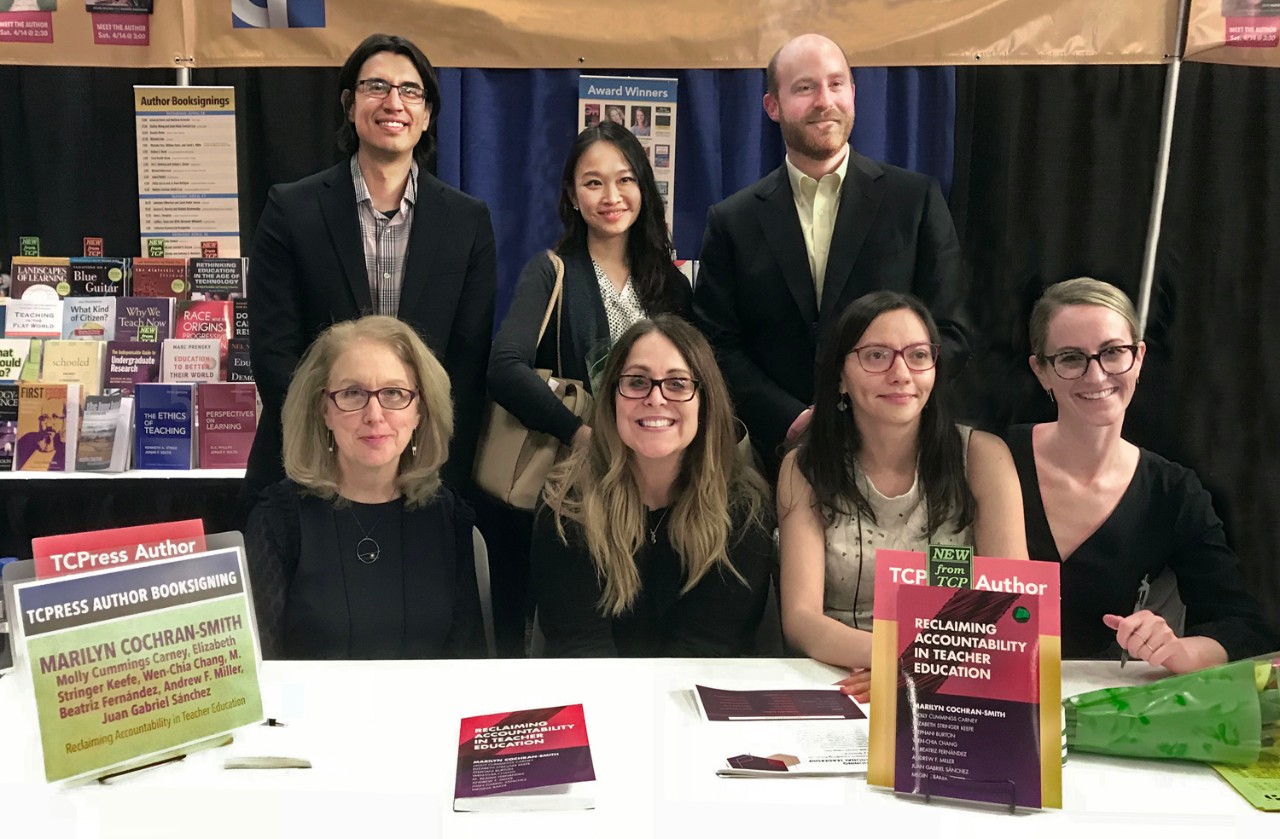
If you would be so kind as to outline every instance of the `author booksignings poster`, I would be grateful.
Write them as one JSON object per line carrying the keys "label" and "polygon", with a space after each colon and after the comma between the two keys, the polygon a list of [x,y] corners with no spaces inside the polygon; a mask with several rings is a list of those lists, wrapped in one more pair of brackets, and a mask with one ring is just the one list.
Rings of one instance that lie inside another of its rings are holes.
{"label": "author booksignings poster", "polygon": [[30,671],[48,781],[103,774],[113,768],[134,765],[262,719],[255,635],[246,589],[243,555],[239,549],[222,549],[180,559],[160,560],[114,569],[15,585],[16,607],[12,622],[19,630],[18,657]]}

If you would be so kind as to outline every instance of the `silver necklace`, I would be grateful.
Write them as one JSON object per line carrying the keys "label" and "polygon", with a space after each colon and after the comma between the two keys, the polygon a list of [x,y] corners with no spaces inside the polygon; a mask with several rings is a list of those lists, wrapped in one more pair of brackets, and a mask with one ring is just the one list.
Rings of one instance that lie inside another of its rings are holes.
{"label": "silver necklace", "polygon": [[662,514],[652,528],[648,528],[650,545],[656,544],[657,538],[657,532],[670,509],[669,507],[664,509]]}
{"label": "silver necklace", "polygon": [[382,511],[371,527],[367,531],[362,525],[353,508],[351,513],[363,537],[356,545],[356,557],[363,564],[372,564],[379,559],[381,551],[379,543],[371,537],[371,533],[376,529],[386,511]]}

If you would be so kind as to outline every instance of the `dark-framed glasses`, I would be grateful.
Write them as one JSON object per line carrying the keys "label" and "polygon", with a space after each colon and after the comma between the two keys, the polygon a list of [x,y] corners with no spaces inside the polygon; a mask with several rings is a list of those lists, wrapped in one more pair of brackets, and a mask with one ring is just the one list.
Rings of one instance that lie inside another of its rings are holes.
{"label": "dark-framed glasses", "polygon": [[421,103],[425,101],[426,91],[422,86],[412,82],[408,82],[397,85],[380,78],[360,79],[355,86],[358,92],[375,99],[384,99],[388,97],[392,89],[398,89],[401,101],[411,103]]}
{"label": "dark-framed glasses", "polygon": [[373,390],[356,387],[349,387],[343,389],[325,392],[327,396],[341,412],[349,412],[358,411],[366,407],[371,398],[376,398],[382,408],[388,410],[402,410],[408,407],[418,395],[418,391],[401,387],[389,387]]}
{"label": "dark-framed glasses", "polygon": [[665,399],[676,402],[686,402],[692,400],[700,385],[699,381],[686,377],[672,377],[657,379],[638,375],[624,375],[618,380],[617,391],[622,397],[630,399],[646,399],[656,387],[660,388],[662,394]]}
{"label": "dark-framed glasses", "polygon": [[900,355],[903,359],[906,365],[911,371],[922,372],[936,367],[939,345],[928,343],[917,343],[898,349],[880,345],[868,345],[855,348],[849,352],[857,356],[860,366],[868,373],[882,373],[891,369]]}
{"label": "dark-framed glasses", "polygon": [[1126,373],[1132,369],[1136,360],[1138,345],[1115,345],[1106,347],[1094,354],[1087,354],[1079,350],[1072,349],[1049,355],[1038,355],[1039,359],[1050,364],[1059,377],[1067,380],[1081,378],[1086,374],[1090,362],[1096,361],[1104,373],[1111,375],[1118,375]]}

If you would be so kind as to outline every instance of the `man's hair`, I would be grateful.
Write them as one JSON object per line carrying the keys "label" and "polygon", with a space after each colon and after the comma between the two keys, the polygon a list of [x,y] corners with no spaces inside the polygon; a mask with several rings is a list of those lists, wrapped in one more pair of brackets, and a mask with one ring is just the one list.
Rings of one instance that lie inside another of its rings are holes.
{"label": "man's hair", "polygon": [[415,403],[420,419],[412,437],[416,453],[408,445],[400,456],[396,484],[410,509],[425,504],[434,497],[440,485],[439,470],[448,458],[448,446],[454,430],[449,378],[440,363],[412,328],[396,318],[376,315],[336,324],[323,331],[304,355],[289,386],[282,412],[284,466],[287,476],[312,494],[341,504],[337,488],[340,476],[338,457],[324,419],[327,386],[331,369],[344,352],[363,342],[378,343],[390,349],[406,368],[418,393]]}
{"label": "man's hair", "polygon": [[434,150],[435,127],[441,107],[439,84],[433,66],[425,55],[414,43],[400,36],[381,34],[373,34],[360,43],[349,56],[339,72],[338,81],[342,111],[342,123],[337,134],[337,143],[340,150],[347,155],[355,154],[359,146],[359,137],[348,114],[353,103],[360,69],[369,58],[376,54],[384,52],[405,56],[412,62],[421,78],[425,96],[424,104],[431,116],[428,128],[424,130],[414,150],[414,156],[421,162],[426,161]]}
{"label": "man's hair", "polygon": [[777,76],[777,65],[779,55],[785,45],[784,45],[775,50],[768,63],[766,69],[766,89],[769,94],[777,98],[779,92]]}

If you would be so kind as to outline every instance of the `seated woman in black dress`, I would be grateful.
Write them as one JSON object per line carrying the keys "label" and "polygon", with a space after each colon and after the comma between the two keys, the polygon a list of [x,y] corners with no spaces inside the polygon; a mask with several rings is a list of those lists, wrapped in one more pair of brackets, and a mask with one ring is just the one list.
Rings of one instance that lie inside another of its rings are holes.
{"label": "seated woman in black dress", "polygon": [[589,442],[552,473],[535,518],[532,565],[538,619],[551,656],[732,656],[750,652],[767,594],[773,543],[765,524],[767,487],[754,469],[738,456],[731,400],[708,343],[690,324],[675,316],[663,315],[636,323],[615,344],[606,362]]}
{"label": "seated woman in black dress", "polygon": [[411,328],[394,318],[373,316],[334,325],[319,336],[304,356],[291,383],[282,412],[285,480],[265,490],[249,521],[247,552],[260,637],[265,658],[422,658],[483,656],[485,643],[472,550],[472,513],[439,479],[453,429],[449,381],[443,368]]}
{"label": "seated woman in black dress", "polygon": [[[1123,651],[1178,674],[1271,650],[1277,646],[1247,590],[1208,494],[1192,472],[1121,438],[1124,416],[1137,384],[1145,352],[1132,303],[1118,288],[1093,279],[1081,278],[1052,285],[1036,304],[1031,319],[1032,371],[1057,408],[1057,422],[1011,428],[1008,441],[1022,487],[1030,558],[1061,563],[1062,636],[1064,657],[1107,657]],[[1173,569],[1186,610],[1186,634],[1179,638],[1163,617],[1144,609],[1131,614],[1142,579],[1154,580],[1166,567]]]}

